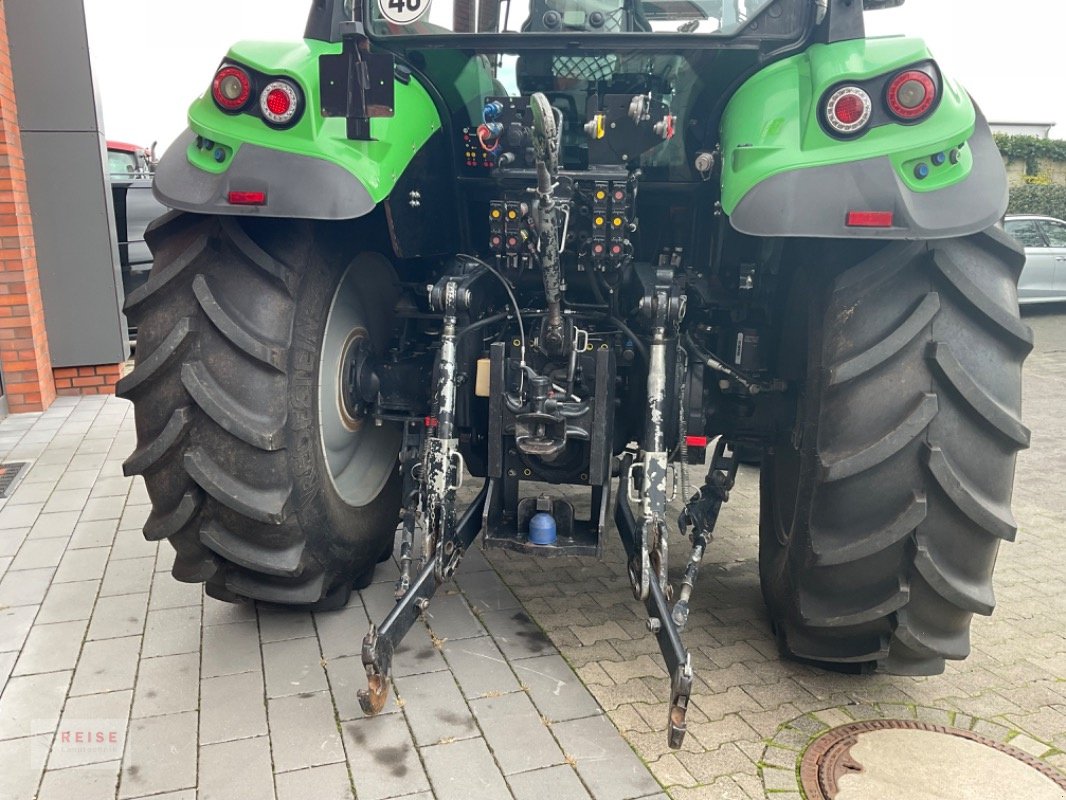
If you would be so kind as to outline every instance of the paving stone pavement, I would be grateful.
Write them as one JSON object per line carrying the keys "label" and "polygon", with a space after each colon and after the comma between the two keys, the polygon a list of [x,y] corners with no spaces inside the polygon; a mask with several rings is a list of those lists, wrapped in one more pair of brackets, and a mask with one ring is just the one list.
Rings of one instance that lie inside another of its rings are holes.
{"label": "paving stone pavement", "polygon": [[140,531],[150,506],[142,480],[122,477],[121,464],[134,447],[133,408],[126,401],[102,397],[60,400],[45,413],[14,416],[0,421],[0,459],[29,462],[9,499],[0,503],[0,800],[102,799],[211,800],[323,800],[560,798],[618,800],[663,797],[660,786],[557,651],[478,552],[466,559],[459,583],[445,587],[394,658],[395,690],[383,715],[365,719],[354,695],[366,683],[358,652],[370,618],[380,622],[393,603],[396,563],[379,566],[377,581],[340,612],[310,614],[263,606],[225,604],[204,596],[200,586],[178,583],[169,574],[174,552],[167,543],[145,542]]}
{"label": "paving stone pavement", "polygon": [[[1033,429],[1033,447],[1020,459],[1014,511],[1021,525],[1017,543],[1004,548],[997,573],[998,611],[974,622],[972,656],[938,678],[845,677],[780,660],[767,629],[756,566],[757,472],[744,469],[705,563],[686,635],[698,674],[684,749],[670,752],[664,734],[668,682],[639,606],[630,596],[619,546],[610,534],[605,559],[544,560],[473,552],[428,610],[427,628],[416,627],[394,661],[395,690],[383,715],[364,719],[354,696],[364,681],[359,655],[361,633],[390,609],[394,563],[344,611],[320,614],[220,603],[169,576],[170,547],[144,541],[139,530],[150,508],[143,483],[122,477],[121,464],[134,445],[131,406],[113,398],[62,399],[44,414],[12,416],[0,422],[0,459],[31,463],[0,511],[0,800],[71,798],[225,799],[445,798],[679,798],[799,798],[788,780],[797,754],[817,731],[856,719],[891,715],[961,725],[1010,742],[1066,770],[1066,543],[1058,537],[1066,525],[1066,316],[1061,309],[1028,316],[1038,340],[1026,374],[1026,421]],[[685,552],[675,543],[671,571],[677,578]]]}
{"label": "paving stone pavement", "polygon": [[[540,625],[671,797],[681,800],[721,800],[725,798],[795,798],[795,752],[781,756],[782,742],[794,741],[797,752],[809,742],[808,726],[836,725],[867,717],[939,715],[934,722],[1027,736],[1032,752],[1066,772],[1066,523],[1066,307],[1027,312],[1024,319],[1034,330],[1037,346],[1025,365],[1025,422],[1032,430],[1032,447],[1019,457],[1014,503],[1019,529],[1017,541],[1002,548],[995,578],[997,606],[992,618],[974,617],[971,656],[963,663],[949,663],[944,675],[926,678],[840,675],[779,659],[760,593],[757,561],[758,471],[743,467],[731,499],[725,506],[699,578],[684,639],[691,650],[696,677],[686,742],[680,751],[669,750],[665,735],[668,680],[653,639],[646,631],[642,605],[631,599],[621,547],[614,536],[608,538],[604,561],[577,558],[566,562],[524,558],[500,551],[489,553],[489,559],[531,618]],[[679,581],[688,552],[684,542],[671,541],[671,580]],[[691,469],[690,479],[701,479],[703,470]]]}

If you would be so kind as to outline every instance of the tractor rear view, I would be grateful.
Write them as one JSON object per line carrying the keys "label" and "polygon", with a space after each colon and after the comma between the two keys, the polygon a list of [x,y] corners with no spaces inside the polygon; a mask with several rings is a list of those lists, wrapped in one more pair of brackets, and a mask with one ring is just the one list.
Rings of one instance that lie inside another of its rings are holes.
{"label": "tractor rear view", "polygon": [[[234,45],[156,171],[155,194],[171,210],[147,234],[156,261],[149,281],[128,298],[127,312],[139,330],[136,368],[119,387],[135,404],[139,444],[125,468],[144,477],[154,506],[143,533],[174,544],[176,579],[205,583],[208,595],[325,609],[342,607],[398,545],[401,567],[395,610],[365,637],[363,710],[375,714],[386,702],[392,651],[475,541],[541,558],[599,554],[615,528],[627,552],[630,581],[671,673],[669,743],[680,747],[693,672],[682,636],[703,555],[737,473],[735,451],[761,453],[760,570],[764,597],[783,654],[820,664],[901,674],[933,674],[968,654],[970,617],[993,611],[992,573],[999,543],[1016,535],[1010,504],[1016,453],[1030,438],[1021,421],[1021,365],[1032,341],[1018,314],[1016,283],[1024,256],[997,225],[1008,200],[1003,164],[979,109],[917,39],[865,39],[862,4],[841,0],[314,0],[303,42]],[[683,576],[666,572],[671,545],[689,554]],[[456,499],[463,477],[483,483],[473,504]],[[573,492],[587,491],[592,514],[575,513]],[[667,508],[675,494],[685,506],[678,520]]]}

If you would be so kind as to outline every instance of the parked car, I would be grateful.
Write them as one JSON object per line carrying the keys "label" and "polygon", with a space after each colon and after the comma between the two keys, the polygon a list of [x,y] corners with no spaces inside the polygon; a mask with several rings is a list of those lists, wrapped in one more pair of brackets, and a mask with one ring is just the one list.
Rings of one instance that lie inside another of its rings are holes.
{"label": "parked car", "polygon": [[1026,262],[1018,284],[1019,303],[1023,304],[1060,301],[1066,301],[1066,222],[1052,217],[1032,215],[1008,215],[1004,221],[1004,229],[1025,247]]}
{"label": "parked car", "polygon": [[[108,176],[111,184],[124,295],[127,296],[146,281],[152,266],[153,258],[144,239],[144,233],[150,222],[168,211],[153,197],[152,188],[154,165],[153,148],[148,149],[120,142],[108,141],[107,159]],[[131,341],[136,339],[136,328],[131,325],[129,329]]]}
{"label": "parked car", "polygon": [[107,168],[110,178],[118,179],[150,176],[154,171],[156,160],[154,155],[155,145],[149,148],[129,143],[112,140],[107,140]]}

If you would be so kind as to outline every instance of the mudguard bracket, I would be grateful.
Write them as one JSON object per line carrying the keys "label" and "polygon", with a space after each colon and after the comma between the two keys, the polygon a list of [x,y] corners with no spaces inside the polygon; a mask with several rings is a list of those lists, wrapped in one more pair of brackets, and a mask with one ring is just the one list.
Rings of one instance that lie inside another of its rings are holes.
{"label": "mudguard bracket", "polygon": [[371,141],[369,120],[375,117],[393,117],[395,104],[395,59],[390,53],[369,53],[369,42],[360,22],[343,23],[343,48],[340,54],[322,55],[319,60],[321,103],[321,112],[324,117],[345,117],[347,121],[347,134],[349,139]]}

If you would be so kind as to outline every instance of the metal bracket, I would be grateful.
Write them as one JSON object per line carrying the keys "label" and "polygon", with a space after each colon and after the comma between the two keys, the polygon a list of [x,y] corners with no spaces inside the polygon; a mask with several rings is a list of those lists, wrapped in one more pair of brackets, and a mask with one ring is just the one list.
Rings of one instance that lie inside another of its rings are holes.
{"label": "metal bracket", "polygon": [[421,457],[425,434],[424,422],[410,421],[405,424],[404,437],[400,468],[403,478],[403,507],[401,514],[400,575],[397,580],[395,590],[396,599],[402,598],[409,589],[411,580],[410,573],[419,512],[420,494],[420,479],[422,470]]}
{"label": "metal bracket", "polygon": [[[649,587],[645,584],[644,561],[648,561],[662,592],[669,598],[670,588],[667,577],[668,545],[666,514],[668,493],[669,450],[666,425],[668,414],[668,342],[675,341],[680,323],[684,320],[687,298],[676,282],[673,270],[663,269],[651,275],[645,274],[645,292],[639,305],[652,331],[648,360],[647,393],[642,451],[642,481],[639,500],[641,506],[640,585],[634,584],[634,591],[640,599],[647,599]],[[636,563],[631,568],[631,575],[636,575]]]}
{"label": "metal bracket", "polygon": [[690,699],[693,680],[693,673],[690,654],[684,664],[678,666],[672,677],[671,684],[671,695],[668,719],[668,744],[673,749],[678,749],[682,746],[687,729],[686,724],[687,705]]}
{"label": "metal bracket", "polygon": [[[693,678],[690,655],[680,639],[680,632],[669,611],[666,593],[658,580],[649,580],[647,596],[643,598],[648,615],[649,629],[655,634],[671,680],[671,696],[668,717],[668,742],[671,749],[681,748],[686,732],[686,716]],[[642,559],[640,537],[643,523],[638,523],[631,506],[620,491],[615,510],[615,522],[631,565]],[[632,468],[633,454],[627,453],[622,459],[621,474],[626,477]]]}
{"label": "metal bracket", "polygon": [[346,22],[341,24],[343,36],[342,53],[322,55],[319,60],[321,100],[321,112],[324,117],[345,117],[347,121],[347,135],[350,140],[371,140],[369,119],[377,117],[393,117],[395,101],[395,59],[391,53],[369,53],[369,41],[360,22]]}
{"label": "metal bracket", "polygon": [[[368,687],[356,693],[364,714],[373,715],[383,710],[388,695],[391,664],[394,651],[424,609],[428,607],[430,599],[443,582],[436,577],[439,573],[438,562],[443,554],[439,549],[435,558],[424,566],[406,593],[397,603],[380,626],[373,626],[363,640],[362,661],[367,675]],[[481,528],[483,508],[494,483],[491,478],[485,484],[472,504],[466,508],[455,527],[455,537],[460,555],[468,548]]]}

